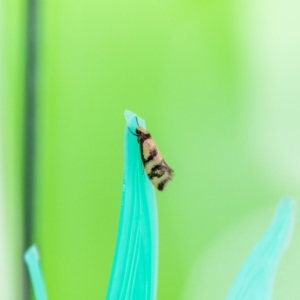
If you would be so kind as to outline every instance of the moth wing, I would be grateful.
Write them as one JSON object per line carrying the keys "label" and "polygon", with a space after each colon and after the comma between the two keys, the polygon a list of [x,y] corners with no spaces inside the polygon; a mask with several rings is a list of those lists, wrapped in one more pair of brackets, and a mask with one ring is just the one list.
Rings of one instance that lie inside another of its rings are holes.
{"label": "moth wing", "polygon": [[162,191],[165,187],[168,182],[172,179],[173,173],[173,169],[166,163],[157,147],[155,141],[151,138],[147,138],[143,143],[142,148],[142,152],[144,163],[145,170],[148,176],[152,183],[158,190]]}
{"label": "moth wing", "polygon": [[163,169],[167,171],[166,173],[169,175],[170,179],[171,179],[173,171],[173,170],[165,161],[160,151],[156,145],[155,141],[152,138],[147,140],[143,143],[147,143],[146,147],[144,148],[148,148],[147,151],[147,158],[150,154],[150,151],[155,149],[157,153],[154,157],[152,161],[152,163],[150,163],[147,169],[149,169],[154,166],[159,165],[161,165]]}
{"label": "moth wing", "polygon": [[155,141],[151,138],[150,138],[148,139],[144,142],[143,148],[143,152],[148,155],[144,158],[150,157],[148,156],[152,153],[151,152],[155,151],[157,153],[154,157],[155,160],[157,156],[161,157],[161,154],[159,150],[156,145]]}
{"label": "moth wing", "polygon": [[151,154],[151,152],[157,149],[156,145],[155,144],[155,143],[152,138],[148,138],[150,139],[145,140],[142,147],[142,152],[144,160],[147,160]]}

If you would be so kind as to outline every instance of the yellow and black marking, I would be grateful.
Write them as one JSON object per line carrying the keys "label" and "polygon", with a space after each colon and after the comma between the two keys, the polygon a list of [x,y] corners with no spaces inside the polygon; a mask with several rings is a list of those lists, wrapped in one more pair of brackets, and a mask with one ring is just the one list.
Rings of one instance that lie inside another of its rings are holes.
{"label": "yellow and black marking", "polygon": [[165,187],[167,183],[171,180],[174,172],[172,168],[166,163],[156,145],[149,132],[137,125],[136,132],[136,136],[138,137],[138,141],[140,146],[140,151],[143,164],[146,172],[153,185],[159,190],[162,191]]}

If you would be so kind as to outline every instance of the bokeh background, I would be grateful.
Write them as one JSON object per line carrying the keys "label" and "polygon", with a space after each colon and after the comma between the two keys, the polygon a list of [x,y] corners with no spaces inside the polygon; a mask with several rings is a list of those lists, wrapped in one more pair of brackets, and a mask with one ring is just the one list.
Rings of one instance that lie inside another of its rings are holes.
{"label": "bokeh background", "polygon": [[[295,0],[165,1],[83,1],[36,1],[36,108],[34,154],[34,203],[32,237],[40,249],[42,266],[50,299],[105,299],[115,245],[120,207],[123,166],[124,109],[129,109],[144,118],[161,151],[177,174],[163,193],[157,193],[159,221],[159,259],[158,300],[223,299],[244,259],[270,222],[277,203],[285,194],[300,200],[300,2]],[[24,299],[23,270],[24,235],[27,204],[24,200],[25,133],[26,111],[26,65],[28,2],[20,0],[0,0],[0,167],[0,299]],[[284,254],[275,282],[274,299],[300,299],[300,227],[297,222],[289,250]]]}

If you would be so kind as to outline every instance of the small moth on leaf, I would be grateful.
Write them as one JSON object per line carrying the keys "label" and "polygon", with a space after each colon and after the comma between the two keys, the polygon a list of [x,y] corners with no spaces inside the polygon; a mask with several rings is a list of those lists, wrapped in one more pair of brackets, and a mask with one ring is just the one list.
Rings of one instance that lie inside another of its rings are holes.
{"label": "small moth on leaf", "polygon": [[136,134],[135,134],[129,129],[133,134],[137,136],[140,147],[140,151],[143,164],[146,172],[153,185],[160,191],[163,191],[166,185],[172,178],[174,170],[166,163],[161,154],[155,142],[148,131],[138,125],[137,121]]}

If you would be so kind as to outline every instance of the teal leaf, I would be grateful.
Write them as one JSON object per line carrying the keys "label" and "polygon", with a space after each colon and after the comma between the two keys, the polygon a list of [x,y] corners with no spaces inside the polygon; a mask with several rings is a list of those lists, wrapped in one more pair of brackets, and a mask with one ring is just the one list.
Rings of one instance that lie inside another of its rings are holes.
{"label": "teal leaf", "polygon": [[145,121],[129,111],[125,111],[126,124],[125,129],[125,169],[124,173],[120,219],[113,265],[106,300],[124,299],[137,300],[151,300],[156,298],[157,280],[157,235],[157,214],[156,199],[154,189],[145,172],[142,163],[139,145],[136,136],[134,135],[137,123],[144,128],[146,128]]}
{"label": "teal leaf", "polygon": [[27,265],[29,272],[35,295],[36,299],[39,300],[48,300],[47,296],[46,289],[40,264],[39,260],[39,254],[36,245],[33,245],[29,248],[28,248],[24,254],[24,260]]}
{"label": "teal leaf", "polygon": [[269,300],[272,296],[274,281],[277,269],[280,259],[290,240],[293,231],[295,215],[294,202],[291,198],[284,198],[279,203],[272,223],[254,247],[241,268],[230,290],[225,299],[226,300]]}

